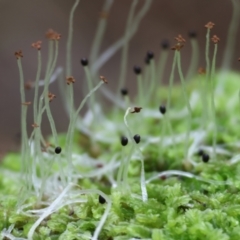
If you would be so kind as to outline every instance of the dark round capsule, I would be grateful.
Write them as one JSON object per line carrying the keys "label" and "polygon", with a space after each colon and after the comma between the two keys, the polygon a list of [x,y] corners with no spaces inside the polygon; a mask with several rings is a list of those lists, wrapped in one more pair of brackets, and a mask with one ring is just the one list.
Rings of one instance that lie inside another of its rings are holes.
{"label": "dark round capsule", "polygon": [[147,58],[150,60],[154,58],[154,53],[152,51],[148,51],[147,54]]}
{"label": "dark round capsule", "polygon": [[135,141],[137,144],[140,143],[141,138],[140,135],[136,134],[137,135],[133,135],[135,136],[133,137]]}
{"label": "dark round capsule", "polygon": [[202,156],[204,153],[205,152],[201,149],[199,149],[199,152],[198,150],[197,155]]}
{"label": "dark round capsule", "polygon": [[88,64],[88,59],[86,58],[82,58],[81,61],[82,66],[87,66]]}
{"label": "dark round capsule", "polygon": [[196,38],[197,36],[197,32],[195,30],[191,30],[191,32],[190,30],[188,34],[189,38]]}
{"label": "dark round capsule", "polygon": [[60,154],[62,150],[61,147],[57,147],[56,146],[55,151],[56,154]]}
{"label": "dark round capsule", "polygon": [[99,197],[99,203],[104,204],[106,202],[105,198],[103,198],[100,194]]}
{"label": "dark round capsule", "polygon": [[133,71],[134,69],[135,74],[138,74],[136,75],[141,74],[141,70],[142,72],[141,67],[137,66],[134,66]]}
{"label": "dark round capsule", "polygon": [[159,107],[159,111],[163,114],[167,113],[166,112],[166,107],[163,105],[162,105]]}
{"label": "dark round capsule", "polygon": [[122,88],[124,89],[121,89],[121,93],[124,97],[125,96],[128,94],[128,90],[126,88]]}
{"label": "dark round capsule", "polygon": [[167,49],[170,47],[170,43],[169,40],[165,39],[163,40],[162,40],[161,44],[160,44],[162,49],[166,50]]}
{"label": "dark round capsule", "polygon": [[206,163],[208,162],[210,158],[208,154],[204,153],[203,153],[202,157],[202,161]]}
{"label": "dark round capsule", "polygon": [[126,146],[128,143],[128,138],[124,136],[121,137],[121,142],[122,146]]}

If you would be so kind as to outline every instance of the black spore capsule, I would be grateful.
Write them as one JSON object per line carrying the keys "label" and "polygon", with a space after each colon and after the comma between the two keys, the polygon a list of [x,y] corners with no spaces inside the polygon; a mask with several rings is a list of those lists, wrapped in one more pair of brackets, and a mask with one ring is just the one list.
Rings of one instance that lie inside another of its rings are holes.
{"label": "black spore capsule", "polygon": [[122,88],[124,89],[121,89],[121,93],[124,97],[125,96],[128,94],[128,90],[126,88]]}
{"label": "black spore capsule", "polygon": [[137,66],[134,66],[133,71],[134,69],[135,74],[138,74],[136,75],[141,74],[141,70],[142,72],[141,67]]}
{"label": "black spore capsule", "polygon": [[170,47],[170,43],[168,39],[164,39],[163,41],[162,39],[160,46],[161,44],[161,48],[165,50],[169,48]]}
{"label": "black spore capsule", "polygon": [[202,156],[204,153],[205,152],[201,149],[199,149],[199,152],[198,150],[197,155]]}
{"label": "black spore capsule", "polygon": [[152,51],[148,51],[147,54],[147,58],[150,60],[154,58],[154,53]]}
{"label": "black spore capsule", "polygon": [[88,64],[88,59],[86,58],[82,58],[81,61],[82,66],[87,66]]}
{"label": "black spore capsule", "polygon": [[56,154],[60,154],[62,150],[61,147],[57,147],[56,146],[55,151]]}
{"label": "black spore capsule", "polygon": [[203,153],[202,157],[202,161],[206,163],[208,162],[210,158],[208,154],[204,153]]}
{"label": "black spore capsule", "polygon": [[105,198],[103,198],[100,194],[99,197],[99,203],[104,204],[106,202]]}
{"label": "black spore capsule", "polygon": [[166,107],[163,105],[162,105],[159,107],[159,111],[163,114],[167,113],[166,112]]}
{"label": "black spore capsule", "polygon": [[195,30],[191,30],[191,32],[190,30],[188,34],[189,38],[196,38],[197,36],[197,32]]}
{"label": "black spore capsule", "polygon": [[133,135],[135,136],[133,137],[135,141],[137,144],[140,143],[141,138],[139,134],[135,134],[137,135]]}
{"label": "black spore capsule", "polygon": [[121,137],[121,142],[122,146],[126,146],[128,143],[128,138],[124,136]]}

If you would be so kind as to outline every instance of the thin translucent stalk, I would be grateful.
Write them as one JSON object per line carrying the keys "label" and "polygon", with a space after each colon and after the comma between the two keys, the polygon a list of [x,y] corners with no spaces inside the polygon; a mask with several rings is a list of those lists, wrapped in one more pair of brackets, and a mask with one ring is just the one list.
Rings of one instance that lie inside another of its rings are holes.
{"label": "thin translucent stalk", "polygon": [[21,157],[22,165],[21,163],[22,171],[22,172],[26,179],[25,180],[27,185],[28,187],[30,183],[28,181],[28,165],[27,161],[28,161],[30,155],[29,152],[28,142],[27,125],[27,108],[29,107],[22,104],[26,102],[26,100],[24,86],[24,78],[21,60],[21,58],[20,57],[17,61],[19,71],[20,79],[20,86],[21,104],[22,102],[21,111]]}
{"label": "thin translucent stalk", "polygon": [[[40,126],[41,126],[42,115],[45,110],[46,110],[46,106],[43,107],[43,103],[44,97],[43,92],[41,95],[39,100],[39,104],[37,104],[38,100],[39,82],[41,71],[41,53],[42,52],[38,51],[38,67],[36,79],[35,84],[34,105],[34,122],[40,127],[34,128],[33,133],[34,131],[34,152],[35,156],[32,160],[32,170],[33,168],[32,178],[37,178],[37,174],[36,172],[37,166],[37,161],[40,166],[41,164],[40,171],[40,176],[43,176],[44,170],[45,172],[44,164],[44,160],[42,155],[41,146],[41,139],[43,138],[41,132]],[[51,68],[52,63],[53,59],[53,41],[49,41],[48,56],[47,70],[46,71],[45,78],[46,78]],[[37,190],[35,186],[34,187],[36,192],[38,191]],[[46,82],[43,83],[46,84]]]}
{"label": "thin translucent stalk", "polygon": [[[26,100],[24,86],[24,77],[22,67],[21,61],[20,57],[17,61],[18,66],[19,70],[20,78],[20,93],[21,97],[22,109],[21,124],[22,136],[26,137],[27,136],[26,123],[26,115],[25,117],[23,113],[23,109],[27,108],[26,107],[26,106],[22,104],[26,102]],[[24,138],[22,143],[23,143],[25,147],[27,145],[26,142],[28,139],[26,138]]]}
{"label": "thin translucent stalk", "polygon": [[[205,56],[206,62],[206,76],[205,83],[206,87],[205,90],[207,90],[206,95],[207,97],[209,94],[209,88],[211,88],[211,86],[209,86],[210,82],[210,61],[209,57],[210,41],[210,29],[208,28],[207,27],[206,42]],[[205,108],[206,108],[207,116],[207,118],[209,114],[207,113],[209,112],[208,105],[206,105]]]}
{"label": "thin translucent stalk", "polygon": [[144,69],[143,74],[144,88],[145,89],[147,89],[149,85],[148,83],[148,79],[150,79],[150,66],[151,65],[147,64]]}
{"label": "thin translucent stalk", "polygon": [[[51,41],[50,39],[48,47],[48,58],[47,69],[45,74],[44,83],[44,89],[39,99],[38,112],[38,120],[40,117],[40,121],[42,116],[43,100],[45,95],[43,94],[47,93],[47,89],[45,89],[49,87],[45,85],[50,85],[49,84],[49,83],[47,84],[47,80],[51,69],[52,63],[53,65],[54,49],[54,41]],[[40,126],[40,123],[37,124]],[[49,76],[49,80],[50,82],[50,78]]]}
{"label": "thin translucent stalk", "polygon": [[[46,162],[44,159],[41,148],[41,141],[42,135],[40,125],[41,127],[42,115],[45,110],[46,110],[46,106],[43,107],[43,103],[44,101],[43,96],[40,100],[39,105],[40,112],[38,114],[37,124],[40,126],[34,129],[35,133],[35,137],[36,151],[35,156],[33,160],[34,161],[33,163],[35,167],[36,170],[37,166],[37,162],[38,163],[40,171],[40,178],[42,179],[40,188],[38,191],[38,201],[39,203],[42,199],[43,194],[45,185],[45,181],[46,179],[44,178],[46,169]],[[36,171],[35,174],[36,176]]]}
{"label": "thin translucent stalk", "polygon": [[[40,127],[40,125],[38,122],[38,99],[39,87],[39,83],[41,71],[42,63],[41,56],[41,52],[42,51],[38,50],[38,66],[35,83],[34,101],[33,107],[34,113],[34,123],[37,123]],[[40,139],[38,134],[35,133],[40,130],[38,130],[34,128],[33,132],[34,136],[34,153],[36,157],[40,157]],[[33,162],[32,167],[33,165],[33,177],[36,177],[36,161],[35,156],[32,160]]]}
{"label": "thin translucent stalk", "polygon": [[55,125],[51,112],[49,104],[48,92],[49,82],[52,74],[55,68],[58,55],[58,41],[55,41],[55,53],[52,65],[46,79],[46,82],[44,90],[44,95],[46,110],[50,125],[54,140],[54,141],[55,146],[59,146],[58,145],[57,133]]}
{"label": "thin translucent stalk", "polygon": [[83,107],[88,98],[90,98],[93,94],[93,93],[99,89],[101,85],[105,84],[103,83],[105,82],[101,81],[97,84],[98,85],[93,88],[92,89],[86,96],[82,101],[80,105],[77,109],[75,115],[75,117],[76,119],[79,113]]}
{"label": "thin translucent stalk", "polygon": [[[96,73],[112,56],[124,45],[126,41],[123,36],[122,38],[117,41],[113,44],[99,56],[95,63],[93,64],[91,69],[93,73]],[[137,30],[141,21],[146,14],[147,12],[150,8],[152,1],[153,0],[146,0],[143,6],[138,13],[134,19],[133,22],[131,30],[128,35],[128,41],[133,37]]]}
{"label": "thin translucent stalk", "polygon": [[[71,70],[72,64],[72,47],[73,29],[73,23],[74,13],[80,1],[81,0],[76,0],[71,10],[69,20],[68,37],[66,47],[66,76],[68,77],[72,75],[72,68]],[[68,88],[68,96],[69,96],[67,101],[69,102],[70,112],[70,116],[72,115],[74,106],[73,93],[73,86],[71,83]]]}
{"label": "thin translucent stalk", "polygon": [[76,122],[78,118],[79,113],[82,109],[87,100],[89,99],[93,93],[99,89],[102,84],[105,84],[101,81],[100,81],[97,86],[92,89],[84,98],[80,104],[76,111],[73,115],[73,117],[71,117],[67,133],[66,148],[66,154],[68,162],[68,173],[69,181],[71,181],[71,173],[73,169],[72,158],[72,148],[74,132]]}
{"label": "thin translucent stalk", "polygon": [[186,136],[185,145],[185,160],[187,157],[188,152],[188,148],[190,137],[190,133],[192,125],[192,111],[189,100],[188,98],[186,85],[182,71],[181,64],[181,56],[180,51],[177,51],[177,60],[178,70],[182,86],[183,93],[184,95],[185,101],[188,111],[188,119]]}
{"label": "thin translucent stalk", "polygon": [[[90,57],[91,62],[95,62],[96,61],[98,54],[99,56],[100,47],[102,43],[104,34],[106,29],[107,22],[107,18],[100,18],[100,19],[98,23],[97,29],[93,42],[91,50]],[[114,0],[105,0],[104,7],[103,5],[102,13],[104,13],[108,14],[111,8],[113,3],[114,3]]]}
{"label": "thin translucent stalk", "polygon": [[145,179],[144,162],[144,158],[140,149],[138,145],[133,141],[132,137],[133,135],[128,124],[127,119],[128,114],[131,112],[131,108],[128,108],[124,116],[124,123],[128,132],[130,143],[134,145],[133,146],[127,156],[125,164],[125,168],[123,171],[123,180],[124,186],[127,186],[128,182],[128,169],[132,154],[136,149],[140,156],[141,168],[141,180],[140,185],[141,183],[142,199],[143,201],[147,201],[148,197],[148,196],[145,183]]}
{"label": "thin translucent stalk", "polygon": [[[93,82],[90,71],[88,66],[85,66],[84,69],[85,74],[87,79],[88,89],[88,91],[92,91],[90,90],[93,89]],[[90,108],[92,112],[93,116],[95,111],[94,109],[96,108],[94,108],[95,104],[95,99],[94,95],[91,95],[90,98]]]}
{"label": "thin translucent stalk", "polygon": [[158,60],[157,68],[157,72],[156,76],[158,77],[156,77],[159,82],[158,83],[158,84],[161,88],[163,78],[164,70],[166,66],[168,57],[169,54],[167,50],[165,50],[161,52],[159,62]]}
{"label": "thin translucent stalk", "polygon": [[209,80],[210,72],[210,61],[209,57],[210,41],[210,30],[211,29],[207,28],[206,41],[205,57],[206,61],[206,66],[207,64],[206,71],[206,75],[207,81]]}
{"label": "thin translucent stalk", "polygon": [[61,193],[51,204],[48,208],[47,206],[47,211],[44,211],[38,219],[31,227],[29,231],[27,236],[29,240],[32,240],[33,238],[34,233],[37,228],[45,218],[53,212],[58,205],[63,199],[68,191],[73,187],[72,183],[71,185],[68,185]]}
{"label": "thin translucent stalk", "polygon": [[154,95],[154,91],[158,86],[158,84],[156,82],[156,70],[155,61],[156,60],[152,59],[150,61],[150,87],[149,84],[149,80],[147,79],[145,79],[148,83],[147,89],[150,89],[148,90],[147,99],[147,104],[151,103],[152,96]]}
{"label": "thin translucent stalk", "polygon": [[71,73],[72,62],[72,58],[71,54],[72,48],[73,28],[73,21],[74,13],[80,1],[81,0],[76,0],[71,10],[69,20],[68,36],[66,48],[66,75],[69,76],[73,73]]}
{"label": "thin translucent stalk", "polygon": [[[61,98],[65,100],[66,100],[70,97],[67,96],[70,96],[70,92],[67,88],[66,90],[66,82],[62,73],[60,76],[59,82],[58,80],[58,85],[60,90]],[[71,113],[70,102],[69,100],[67,101],[63,101],[64,106],[65,110],[66,111],[69,118],[70,120],[71,116]],[[73,111],[75,111],[75,107],[73,105]],[[73,90],[72,93],[73,95]],[[68,88],[68,85],[67,86]]]}
{"label": "thin translucent stalk", "polygon": [[[123,46],[125,42],[124,37],[123,37],[117,41],[102,53],[92,65],[91,70],[92,76],[95,76],[98,71],[115,53]],[[133,37],[137,30],[141,21],[147,12],[150,8],[152,1],[153,0],[146,0],[142,7],[136,16],[133,21],[132,29],[128,36],[128,41]],[[105,89],[100,89],[101,93],[109,100],[118,106],[122,108],[124,108],[125,107],[123,103],[115,96],[109,91],[108,90],[104,88]]]}
{"label": "thin translucent stalk", "polygon": [[166,135],[167,127],[169,131],[169,135],[170,134],[172,139],[173,145],[174,147],[176,144],[175,137],[173,133],[173,130],[171,122],[169,117],[169,113],[167,112],[163,115],[162,116],[162,120],[160,132],[161,132],[160,139],[159,150],[159,154],[162,158],[163,157],[162,153],[163,145],[163,140]]}
{"label": "thin translucent stalk", "polygon": [[138,94],[138,102],[141,106],[144,101],[143,94],[143,83],[144,85],[143,81],[142,74],[138,74],[137,77]]}
{"label": "thin translucent stalk", "polygon": [[222,68],[224,70],[229,70],[231,66],[233,55],[235,49],[237,37],[237,33],[239,28],[240,14],[240,4],[239,0],[231,0],[233,9],[233,12],[230,24],[228,30],[227,39],[227,43],[224,52],[223,60],[221,69]]}
{"label": "thin translucent stalk", "polygon": [[240,89],[239,91],[239,95],[238,93],[239,101],[239,106],[240,104]]}
{"label": "thin translucent stalk", "polygon": [[201,177],[188,172],[181,171],[177,170],[167,170],[169,171],[164,171],[152,177],[146,181],[146,184],[151,183],[149,182],[153,181],[157,179],[161,179],[159,178],[163,176],[169,177],[167,176],[181,176],[189,178],[194,178],[200,181],[216,185],[216,184],[223,185],[231,185],[233,184],[229,181],[220,181],[205,179]]}
{"label": "thin translucent stalk", "polygon": [[174,73],[176,65],[177,59],[177,51],[175,51],[174,56],[172,67],[170,77],[169,83],[169,87],[167,103],[167,109],[169,110],[171,106],[172,89],[173,88],[174,78]]}
{"label": "thin translucent stalk", "polygon": [[38,112],[38,117],[36,123],[37,123],[39,127],[34,129],[35,133],[35,140],[34,142],[36,146],[35,145],[35,150],[36,152],[35,151],[36,157],[37,155],[40,159],[42,155],[41,150],[41,136],[42,138],[41,133],[40,127],[41,125],[42,115],[46,108],[46,106],[43,107],[43,98],[41,98],[39,102],[39,108],[40,112]]}
{"label": "thin translucent stalk", "polygon": [[205,78],[206,77],[200,76],[198,77],[198,81],[200,84],[200,92],[202,103],[202,124],[201,124],[203,129],[205,129],[205,127],[207,123],[207,113],[206,109],[207,109],[206,107],[208,103],[206,96],[205,97],[206,91],[206,83],[204,82]]}
{"label": "thin translucent stalk", "polygon": [[120,166],[118,170],[117,177],[117,186],[122,188],[122,186],[123,172],[125,164],[125,160],[124,160],[126,156],[126,151],[124,151],[125,147],[122,151],[121,157],[121,161]]}
{"label": "thin translucent stalk", "polygon": [[[75,121],[74,114],[75,113],[71,113],[70,118],[70,120],[67,133],[66,142],[66,155],[68,163],[68,167],[70,172],[68,173],[72,172],[73,168],[72,159],[72,146],[74,134],[75,126],[74,119]],[[71,181],[70,174],[68,174],[69,181]],[[74,93],[70,91],[70,94],[72,94]]]}
{"label": "thin translucent stalk", "polygon": [[35,186],[35,190],[38,196],[38,201],[39,203],[42,199],[46,182],[47,176],[49,172],[49,169],[48,162],[44,160],[44,159],[41,148],[41,141],[45,147],[46,144],[43,138],[40,127],[41,126],[42,116],[47,107],[46,105],[43,106],[44,99],[43,96],[44,92],[40,98],[39,105],[39,109],[37,123],[40,126],[34,129],[35,135],[35,140],[36,148],[35,156],[33,160],[33,169],[35,169],[33,176],[33,177],[37,178],[36,169],[38,163],[38,165],[40,169],[40,175],[42,180],[41,183],[40,187],[38,190]]}
{"label": "thin translucent stalk", "polygon": [[124,165],[124,169],[122,173],[123,173],[123,182],[124,190],[126,191],[129,185],[128,184],[128,172],[130,161],[134,151],[134,146],[131,146],[131,148],[126,157],[125,158]]}
{"label": "thin translucent stalk", "polygon": [[52,169],[52,167],[54,163],[56,160],[56,156],[55,156],[50,160],[45,161],[45,171],[44,171],[42,176],[41,177],[41,186],[39,192],[38,198],[38,202],[42,201],[43,195],[44,195],[44,191],[46,188],[46,186],[47,180],[51,173]]}
{"label": "thin translucent stalk", "polygon": [[124,99],[126,107],[129,107],[131,103],[130,100],[129,96],[127,95],[128,96],[124,96]]}
{"label": "thin translucent stalk", "polygon": [[125,42],[122,50],[120,67],[120,71],[119,82],[117,90],[121,89],[125,84],[127,68],[128,60],[129,41],[128,36],[131,29],[134,14],[138,1],[139,0],[133,0],[131,5],[129,13],[125,30],[124,39]]}
{"label": "thin translucent stalk", "polygon": [[167,126],[167,119],[168,121],[167,116],[168,112],[164,115],[162,115],[162,118],[160,124],[161,124],[160,133],[160,141],[158,151],[160,159],[161,158],[163,158],[163,153],[162,155],[163,151],[162,152],[163,148],[163,140],[166,134]]}
{"label": "thin translucent stalk", "polygon": [[149,101],[150,96],[149,91],[149,79],[151,79],[151,73],[150,64],[147,64],[144,69],[144,70],[142,74],[143,85],[143,89],[146,89],[147,95],[143,101],[144,102],[143,106],[146,106],[146,103],[149,103],[150,99]]}
{"label": "thin translucent stalk", "polygon": [[184,96],[187,108],[190,115],[192,115],[192,112],[190,104],[187,93],[187,89],[186,85],[182,71],[181,64],[181,56],[180,51],[177,51],[177,56],[178,54],[177,61],[178,70],[181,82]]}
{"label": "thin translucent stalk", "polygon": [[42,63],[41,56],[41,52],[42,51],[38,50],[38,65],[35,84],[34,102],[33,106],[34,114],[34,122],[37,123],[37,119],[38,107],[38,97],[39,87],[39,83],[41,71]]}
{"label": "thin translucent stalk", "polygon": [[53,53],[53,49],[54,51],[53,47],[54,43],[53,41],[48,41],[48,59],[46,71],[45,76],[47,76],[47,74],[50,70],[50,68],[52,64],[54,54]]}
{"label": "thin translucent stalk", "polygon": [[26,184],[28,190],[30,190],[32,181],[30,181],[31,175],[31,170],[30,172],[31,167],[28,162],[28,161],[30,158],[30,154],[28,142],[27,127],[27,112],[28,106],[22,106],[21,123],[21,154],[22,170],[21,168],[24,178],[25,176],[25,180],[24,184]]}
{"label": "thin translucent stalk", "polygon": [[214,83],[215,71],[216,61],[217,49],[218,45],[216,44],[214,44],[214,52],[212,61],[211,78],[211,104],[212,112],[213,130],[213,154],[215,159],[216,157],[216,150],[217,132],[216,113],[215,107],[214,96]]}
{"label": "thin translucent stalk", "polygon": [[[169,83],[167,105],[167,110],[169,111],[171,107],[171,103],[172,91],[174,80],[174,72],[176,67],[178,55],[177,57],[177,51],[175,51],[172,66],[170,77]],[[169,113],[168,111],[165,115],[165,122],[166,120],[169,124],[169,126],[170,134],[172,135],[174,146],[175,144],[175,140],[172,128],[171,122],[169,117]],[[165,66],[166,63],[164,58],[163,57],[163,62],[162,66]],[[166,125],[165,129],[167,127]],[[166,57],[167,59],[167,54]],[[164,133],[163,134],[164,136]]]}
{"label": "thin translucent stalk", "polygon": [[102,196],[106,201],[107,203],[107,205],[103,215],[102,216],[93,234],[92,240],[98,240],[99,238],[100,233],[105,223],[110,212],[112,203],[110,198],[105,194],[102,191],[98,190],[90,189],[92,190],[81,190],[81,193],[84,194],[88,194],[95,193]]}
{"label": "thin translucent stalk", "polygon": [[[37,164],[37,161],[39,161],[39,159],[43,159],[41,148],[40,142],[41,136],[41,132],[40,127],[34,129],[35,141],[34,140],[35,147],[35,151],[34,153],[35,155],[33,159],[33,169],[35,169],[34,172],[34,177],[37,177],[36,171],[37,167],[36,168]],[[42,173],[43,170],[41,166],[40,169],[40,176],[44,175]],[[38,141],[35,140],[37,139]]]}
{"label": "thin translucent stalk", "polygon": [[169,114],[167,113],[166,115],[167,123],[171,137],[172,137],[173,146],[177,145],[176,144],[175,137],[172,126],[171,122],[169,118]]}
{"label": "thin translucent stalk", "polygon": [[186,80],[190,80],[195,74],[196,76],[197,66],[198,68],[199,56],[199,47],[198,43],[196,39],[191,39],[192,54],[191,55],[190,65],[187,72],[186,79]]}

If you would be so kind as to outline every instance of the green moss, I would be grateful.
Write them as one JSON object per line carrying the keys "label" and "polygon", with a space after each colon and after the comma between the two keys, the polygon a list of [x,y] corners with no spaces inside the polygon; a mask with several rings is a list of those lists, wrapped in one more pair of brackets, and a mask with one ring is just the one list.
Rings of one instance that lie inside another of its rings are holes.
{"label": "green moss", "polygon": [[[183,111],[186,107],[182,89],[178,84],[174,86],[172,92],[171,107],[168,111],[173,133],[167,128],[162,131],[165,119],[158,111],[158,101],[150,101],[147,110],[157,111],[158,117],[143,116],[145,109],[139,114],[130,114],[128,126],[142,136],[141,144],[137,145],[134,154],[130,156],[131,161],[127,170],[128,181],[116,187],[115,181],[119,167],[112,168],[103,174],[99,172],[111,163],[119,163],[126,167],[125,158],[131,154],[130,144],[123,148],[119,141],[119,137],[127,132],[123,120],[124,112],[117,110],[113,110],[107,113],[106,118],[111,120],[111,127],[101,124],[89,127],[93,134],[101,132],[104,136],[102,141],[75,131],[71,148],[73,152],[83,159],[69,167],[67,155],[64,148],[58,158],[44,159],[44,166],[39,163],[36,169],[26,168],[31,174],[20,174],[22,167],[20,163],[21,157],[19,153],[10,153],[2,160],[0,172],[0,231],[13,227],[11,233],[16,237],[27,238],[31,228],[45,210],[49,210],[49,214],[44,218],[34,232],[32,240],[84,240],[91,239],[109,203],[99,203],[99,193],[89,191],[99,189],[109,196],[111,203],[110,211],[98,237],[99,240],[125,240],[133,238],[159,240],[200,240],[204,239],[213,240],[240,240],[240,160],[232,164],[230,159],[240,152],[239,145],[231,144],[238,142],[240,136],[239,127],[239,114],[240,108],[238,96],[239,82],[239,73],[230,72],[225,80],[221,78],[221,73],[216,74],[212,80],[220,89],[216,97],[216,106],[217,146],[222,152],[215,158],[211,156],[210,161],[205,164],[197,153],[199,147],[212,147],[214,133],[208,125],[202,128],[204,120],[211,121],[211,117],[203,119],[202,114],[204,107],[201,98],[200,81],[204,81],[205,77],[197,77],[188,82],[186,91],[191,100],[195,96],[198,100],[193,103],[191,132],[200,135],[203,130],[206,135],[197,145],[190,157],[185,155],[186,130],[189,124],[188,120],[188,113]],[[159,173],[166,171],[163,175],[150,182],[146,185],[148,197],[147,201],[142,200],[142,191],[143,187],[140,182],[141,167],[138,146],[143,147],[142,152],[147,180]],[[158,96],[165,103],[168,98],[168,87],[164,86],[156,91]],[[62,197],[57,204],[56,199],[67,185],[64,181],[68,183],[73,182],[77,184]],[[66,134],[58,134],[58,140],[59,146],[65,146],[67,142]],[[168,175],[168,170],[177,170],[192,174],[189,178],[181,174]],[[24,189],[23,185],[24,181],[34,181],[31,187]],[[195,144],[196,136],[188,144],[189,149]],[[43,189],[38,189],[38,181],[43,181]],[[55,208],[47,209],[51,203],[55,203]],[[57,173],[58,178],[47,179]],[[54,137],[49,137],[48,142],[54,142]],[[29,157],[28,161],[39,161],[37,158],[33,160]],[[62,175],[72,180],[61,179]],[[41,192],[40,199],[36,194]],[[112,141],[104,141],[109,137]],[[47,173],[39,171],[43,168]],[[91,177],[83,177],[90,173]],[[36,171],[36,176],[32,173],[31,171]],[[81,191],[86,189],[90,192]]]}

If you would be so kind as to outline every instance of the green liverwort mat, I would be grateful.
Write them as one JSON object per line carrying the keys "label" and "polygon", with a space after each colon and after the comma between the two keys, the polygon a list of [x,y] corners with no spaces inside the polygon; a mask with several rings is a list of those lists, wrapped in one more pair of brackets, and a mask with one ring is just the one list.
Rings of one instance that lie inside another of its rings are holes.
{"label": "green liverwort mat", "polygon": [[[217,71],[215,67],[220,39],[214,32],[214,23],[209,22],[205,25],[206,31],[205,67],[198,68],[199,49],[196,31],[191,31],[187,40],[181,35],[177,35],[174,46],[170,47],[168,40],[162,41],[159,59],[151,50],[147,52],[144,69],[136,65],[132,68],[136,76],[137,96],[130,96],[125,84],[129,42],[137,30],[142,19],[149,9],[152,1],[148,0],[138,9],[136,0],[132,0],[124,36],[100,54],[108,14],[114,1],[106,0],[91,51],[88,58],[81,58],[80,62],[86,77],[85,96],[79,104],[74,102],[74,83],[79,80],[72,75],[71,62],[74,12],[80,1],[76,0],[70,13],[65,68],[57,66],[58,50],[61,40],[61,35],[50,28],[46,34],[49,50],[45,76],[41,76],[42,69],[41,40],[31,44],[36,54],[38,68],[35,83],[31,86],[35,97],[30,103],[26,100],[25,89],[30,87],[25,81],[22,61],[27,58],[21,50],[15,52],[20,82],[21,104],[21,153],[10,153],[2,160],[0,172],[0,221],[1,239],[24,240],[78,240],[90,239],[109,240],[147,239],[158,240],[186,239],[197,240],[240,240],[240,143],[239,139],[240,105],[239,95],[240,75],[231,71],[227,63],[224,68]],[[60,135],[56,130],[50,102],[55,101],[56,94],[49,92],[49,84],[58,80],[69,118],[68,132]],[[113,94],[107,87],[107,83],[111,84],[111,79],[101,73],[101,68],[118,50],[122,51],[119,80],[117,92]],[[190,41],[192,48],[191,64],[185,75],[182,70],[181,61],[184,47]],[[43,137],[41,130],[43,113],[47,115],[52,133],[47,139]],[[163,73],[171,50],[173,54],[172,65],[168,83],[163,85]],[[33,106],[33,132],[27,132],[27,109]],[[105,96],[113,102],[113,107],[107,111],[103,110],[102,100]],[[224,61],[228,62],[232,55],[232,41],[228,39],[227,52]],[[233,37],[239,25],[232,21],[228,34]],[[81,111],[85,105],[89,109],[84,116]],[[176,75],[180,80],[179,84],[175,82]],[[233,19],[235,19],[238,12],[233,12]],[[239,8],[240,3],[232,1]]]}

